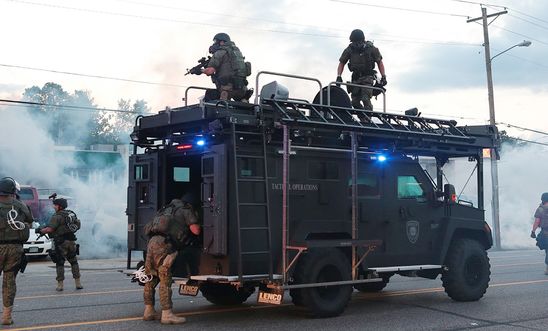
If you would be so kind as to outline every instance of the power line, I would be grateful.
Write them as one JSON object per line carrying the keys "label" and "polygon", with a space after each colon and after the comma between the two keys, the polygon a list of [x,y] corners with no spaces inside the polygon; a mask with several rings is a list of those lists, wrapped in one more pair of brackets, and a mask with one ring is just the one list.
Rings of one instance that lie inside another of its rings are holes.
{"label": "power line", "polygon": [[[91,13],[142,19],[165,22],[180,23],[195,25],[197,25],[228,28],[247,31],[252,30],[275,33],[280,33],[292,35],[300,35],[304,36],[346,39],[347,35],[333,34],[328,34],[308,32],[302,32],[271,29],[265,29],[241,25],[231,25],[212,23],[190,21],[186,20],[165,18],[116,12],[112,12],[101,10],[73,7],[58,5],[39,3],[21,0],[4,0],[23,4],[78,11]],[[478,46],[478,44],[453,42],[437,41],[411,40],[383,39],[376,39],[381,41],[396,42],[412,43],[457,46]],[[323,27],[307,26],[311,28],[344,31],[336,28],[327,28]]]}
{"label": "power line", "polygon": [[548,132],[541,131],[533,129],[527,128],[522,127],[507,123],[501,122],[497,122],[496,124],[504,125],[510,127],[526,131],[528,131],[545,135],[548,135]]}
{"label": "power line", "polygon": [[456,14],[443,12],[439,12],[423,10],[406,8],[386,6],[382,5],[377,5],[358,2],[349,1],[343,0],[330,0],[333,2],[343,3],[355,5],[359,5],[363,6],[379,8],[386,9],[398,10],[402,11],[419,13],[437,15],[449,16],[456,17],[460,17],[469,18],[469,16],[467,15]]}
{"label": "power line", "polygon": [[535,141],[528,140],[520,138],[514,137],[509,137],[509,139],[511,139],[521,141],[528,143],[536,144],[546,146],[548,146],[548,144],[547,143],[543,143]]}
{"label": "power line", "polygon": [[23,106],[42,106],[60,108],[64,108],[78,110],[94,111],[117,112],[128,114],[154,114],[149,112],[141,112],[127,111],[116,109],[99,108],[82,106],[68,105],[57,105],[37,102],[23,101],[18,100],[0,99],[0,102],[7,103],[7,105]]}
{"label": "power line", "polygon": [[535,41],[544,45],[548,45],[548,43],[531,37],[514,31],[501,27],[496,25],[492,25],[492,26],[501,30],[503,30],[519,36]]}
{"label": "power line", "polygon": [[509,16],[514,18],[528,23],[543,29],[548,30],[548,27],[545,26],[531,21],[517,16],[515,15],[509,14]]}
{"label": "power line", "polygon": [[504,8],[508,8],[505,6],[497,5],[485,3],[475,2],[475,1],[457,0],[448,0],[450,1],[462,3],[472,4],[479,5],[487,5],[493,7]]}
{"label": "power line", "polygon": [[23,66],[6,64],[0,64],[0,66],[5,67],[22,69],[38,71],[50,72],[60,74],[64,74],[76,76],[90,77],[93,78],[105,79],[136,83],[154,85],[160,85],[164,86],[185,88],[189,86],[181,85],[146,81],[121,78],[106,76],[87,74],[56,70],[51,69],[47,69],[32,67]]}

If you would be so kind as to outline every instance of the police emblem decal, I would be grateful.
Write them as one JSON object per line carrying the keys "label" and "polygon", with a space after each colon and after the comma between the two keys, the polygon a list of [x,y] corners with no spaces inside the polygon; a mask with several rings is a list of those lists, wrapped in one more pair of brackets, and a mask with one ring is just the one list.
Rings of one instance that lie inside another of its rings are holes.
{"label": "police emblem decal", "polygon": [[406,224],[406,231],[408,239],[412,244],[416,243],[419,237],[420,230],[420,226],[418,221],[408,221]]}

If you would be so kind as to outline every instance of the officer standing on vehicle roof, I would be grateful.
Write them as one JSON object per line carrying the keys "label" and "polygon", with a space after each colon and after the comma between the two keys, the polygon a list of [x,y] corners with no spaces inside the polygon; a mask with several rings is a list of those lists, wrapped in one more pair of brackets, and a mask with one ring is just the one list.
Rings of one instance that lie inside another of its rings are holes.
{"label": "officer standing on vehicle roof", "polygon": [[[64,265],[66,259],[71,265],[72,275],[75,281],[76,290],[83,289],[80,278],[80,271],[77,259],[78,249],[75,233],[80,227],[80,222],[73,211],[66,209],[68,206],[67,200],[63,198],[56,198],[56,194],[49,197],[53,199],[53,206],[55,210],[55,214],[51,218],[47,226],[39,231],[42,234],[50,234],[53,238],[54,250],[51,254],[52,261],[56,264],[56,275],[57,284],[56,291],[63,291],[64,271]],[[77,224],[76,228],[71,227]]]}
{"label": "officer standing on vehicle roof", "polygon": [[15,198],[17,192],[15,180],[10,177],[5,177],[0,180],[0,272],[3,272],[3,281],[2,288],[3,304],[2,325],[9,325],[13,323],[12,316],[12,310],[16,293],[16,277],[21,265],[23,254],[23,243],[27,241],[29,237],[29,230],[33,221],[28,207]]}
{"label": "officer standing on vehicle roof", "polygon": [[248,82],[245,78],[251,74],[251,66],[249,62],[245,62],[244,57],[239,49],[226,33],[218,33],[213,37],[214,44],[209,48],[209,52],[213,55],[206,68],[201,71],[208,76],[212,76],[212,80],[215,84],[220,95],[221,100],[228,100],[233,99],[236,101],[248,102],[251,90],[246,89]]}
{"label": "officer standing on vehicle roof", "polygon": [[[349,46],[344,50],[339,60],[339,64],[337,70],[337,76],[336,81],[339,82],[343,81],[341,76],[344,70],[345,63],[349,62],[348,66],[352,74],[351,82],[355,84],[373,86],[376,80],[375,63],[381,75],[380,85],[383,86],[387,84],[385,70],[380,51],[375,47],[371,41],[365,41],[365,37],[363,31],[359,29],[355,29],[351,33],[349,38],[351,42]],[[373,90],[371,89],[356,87],[350,87],[352,103],[352,106],[357,109],[374,110],[370,100],[373,94]]]}
{"label": "officer standing on vehicle roof", "polygon": [[[544,248],[540,247],[540,248],[545,250],[546,255],[545,260],[546,267],[545,274],[548,275],[548,192],[546,192],[541,195],[541,203],[535,212],[534,216],[535,220],[534,219],[533,227],[531,233],[531,238],[537,238],[537,242],[542,243]],[[537,236],[535,233],[536,231],[540,226],[541,230]]]}
{"label": "officer standing on vehicle roof", "polygon": [[142,320],[149,321],[158,319],[155,309],[155,289],[159,284],[160,302],[162,311],[160,320],[162,324],[182,324],[187,320],[183,317],[178,317],[172,313],[172,273],[171,269],[179,251],[184,248],[190,234],[199,235],[201,230],[192,204],[194,200],[192,194],[187,193],[180,199],[174,199],[167,205],[160,209],[154,219],[145,226],[144,233],[150,238],[147,245],[147,253],[145,263],[145,274],[152,279],[145,283],[144,292],[144,300],[145,308]]}

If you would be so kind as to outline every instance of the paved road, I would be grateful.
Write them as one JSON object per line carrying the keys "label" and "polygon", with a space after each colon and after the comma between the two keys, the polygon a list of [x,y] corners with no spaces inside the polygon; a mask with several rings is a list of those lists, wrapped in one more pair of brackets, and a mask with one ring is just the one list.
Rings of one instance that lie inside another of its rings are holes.
{"label": "paved road", "polygon": [[[245,305],[227,308],[212,305],[200,296],[193,298],[180,296],[174,291],[174,311],[180,315],[188,317],[184,330],[301,330],[454,330],[469,329],[492,330],[548,330],[548,276],[544,275],[543,251],[535,250],[489,252],[492,268],[491,284],[484,298],[478,302],[458,303],[448,298],[441,287],[441,281],[394,276],[385,290],[377,294],[365,294],[354,292],[351,302],[344,314],[336,318],[320,319],[311,318],[303,311],[288,302],[279,307],[255,305],[256,295],[252,296]],[[18,276],[18,290],[14,311],[15,325],[10,328],[16,330],[132,330],[175,329],[181,326],[162,326],[157,322],[145,322],[141,320],[142,308],[142,289],[116,270],[124,267],[124,260],[90,260],[81,262],[84,290],[75,291],[71,280],[65,282],[65,292],[55,293],[55,271],[50,262],[31,262],[26,273]]]}

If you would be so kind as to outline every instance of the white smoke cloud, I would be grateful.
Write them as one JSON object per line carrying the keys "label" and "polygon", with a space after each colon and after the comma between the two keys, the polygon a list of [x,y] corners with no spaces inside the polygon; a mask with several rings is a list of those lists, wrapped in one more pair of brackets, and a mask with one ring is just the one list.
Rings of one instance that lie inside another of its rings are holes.
{"label": "white smoke cloud", "polygon": [[[47,126],[31,117],[25,110],[4,110],[0,108],[0,115],[3,125],[0,131],[0,175],[13,177],[21,184],[31,185],[41,188],[57,188],[59,193],[64,193],[70,197],[68,208],[75,211],[81,220],[82,228],[77,233],[81,256],[85,258],[101,258],[117,256],[122,256],[126,250],[127,244],[126,235],[126,217],[125,213],[126,199],[127,175],[122,176],[118,179],[113,179],[107,166],[86,181],[71,177],[64,173],[64,169],[72,167],[77,163],[68,153],[56,153],[54,141],[47,135]],[[62,191],[68,189],[67,193]]]}

